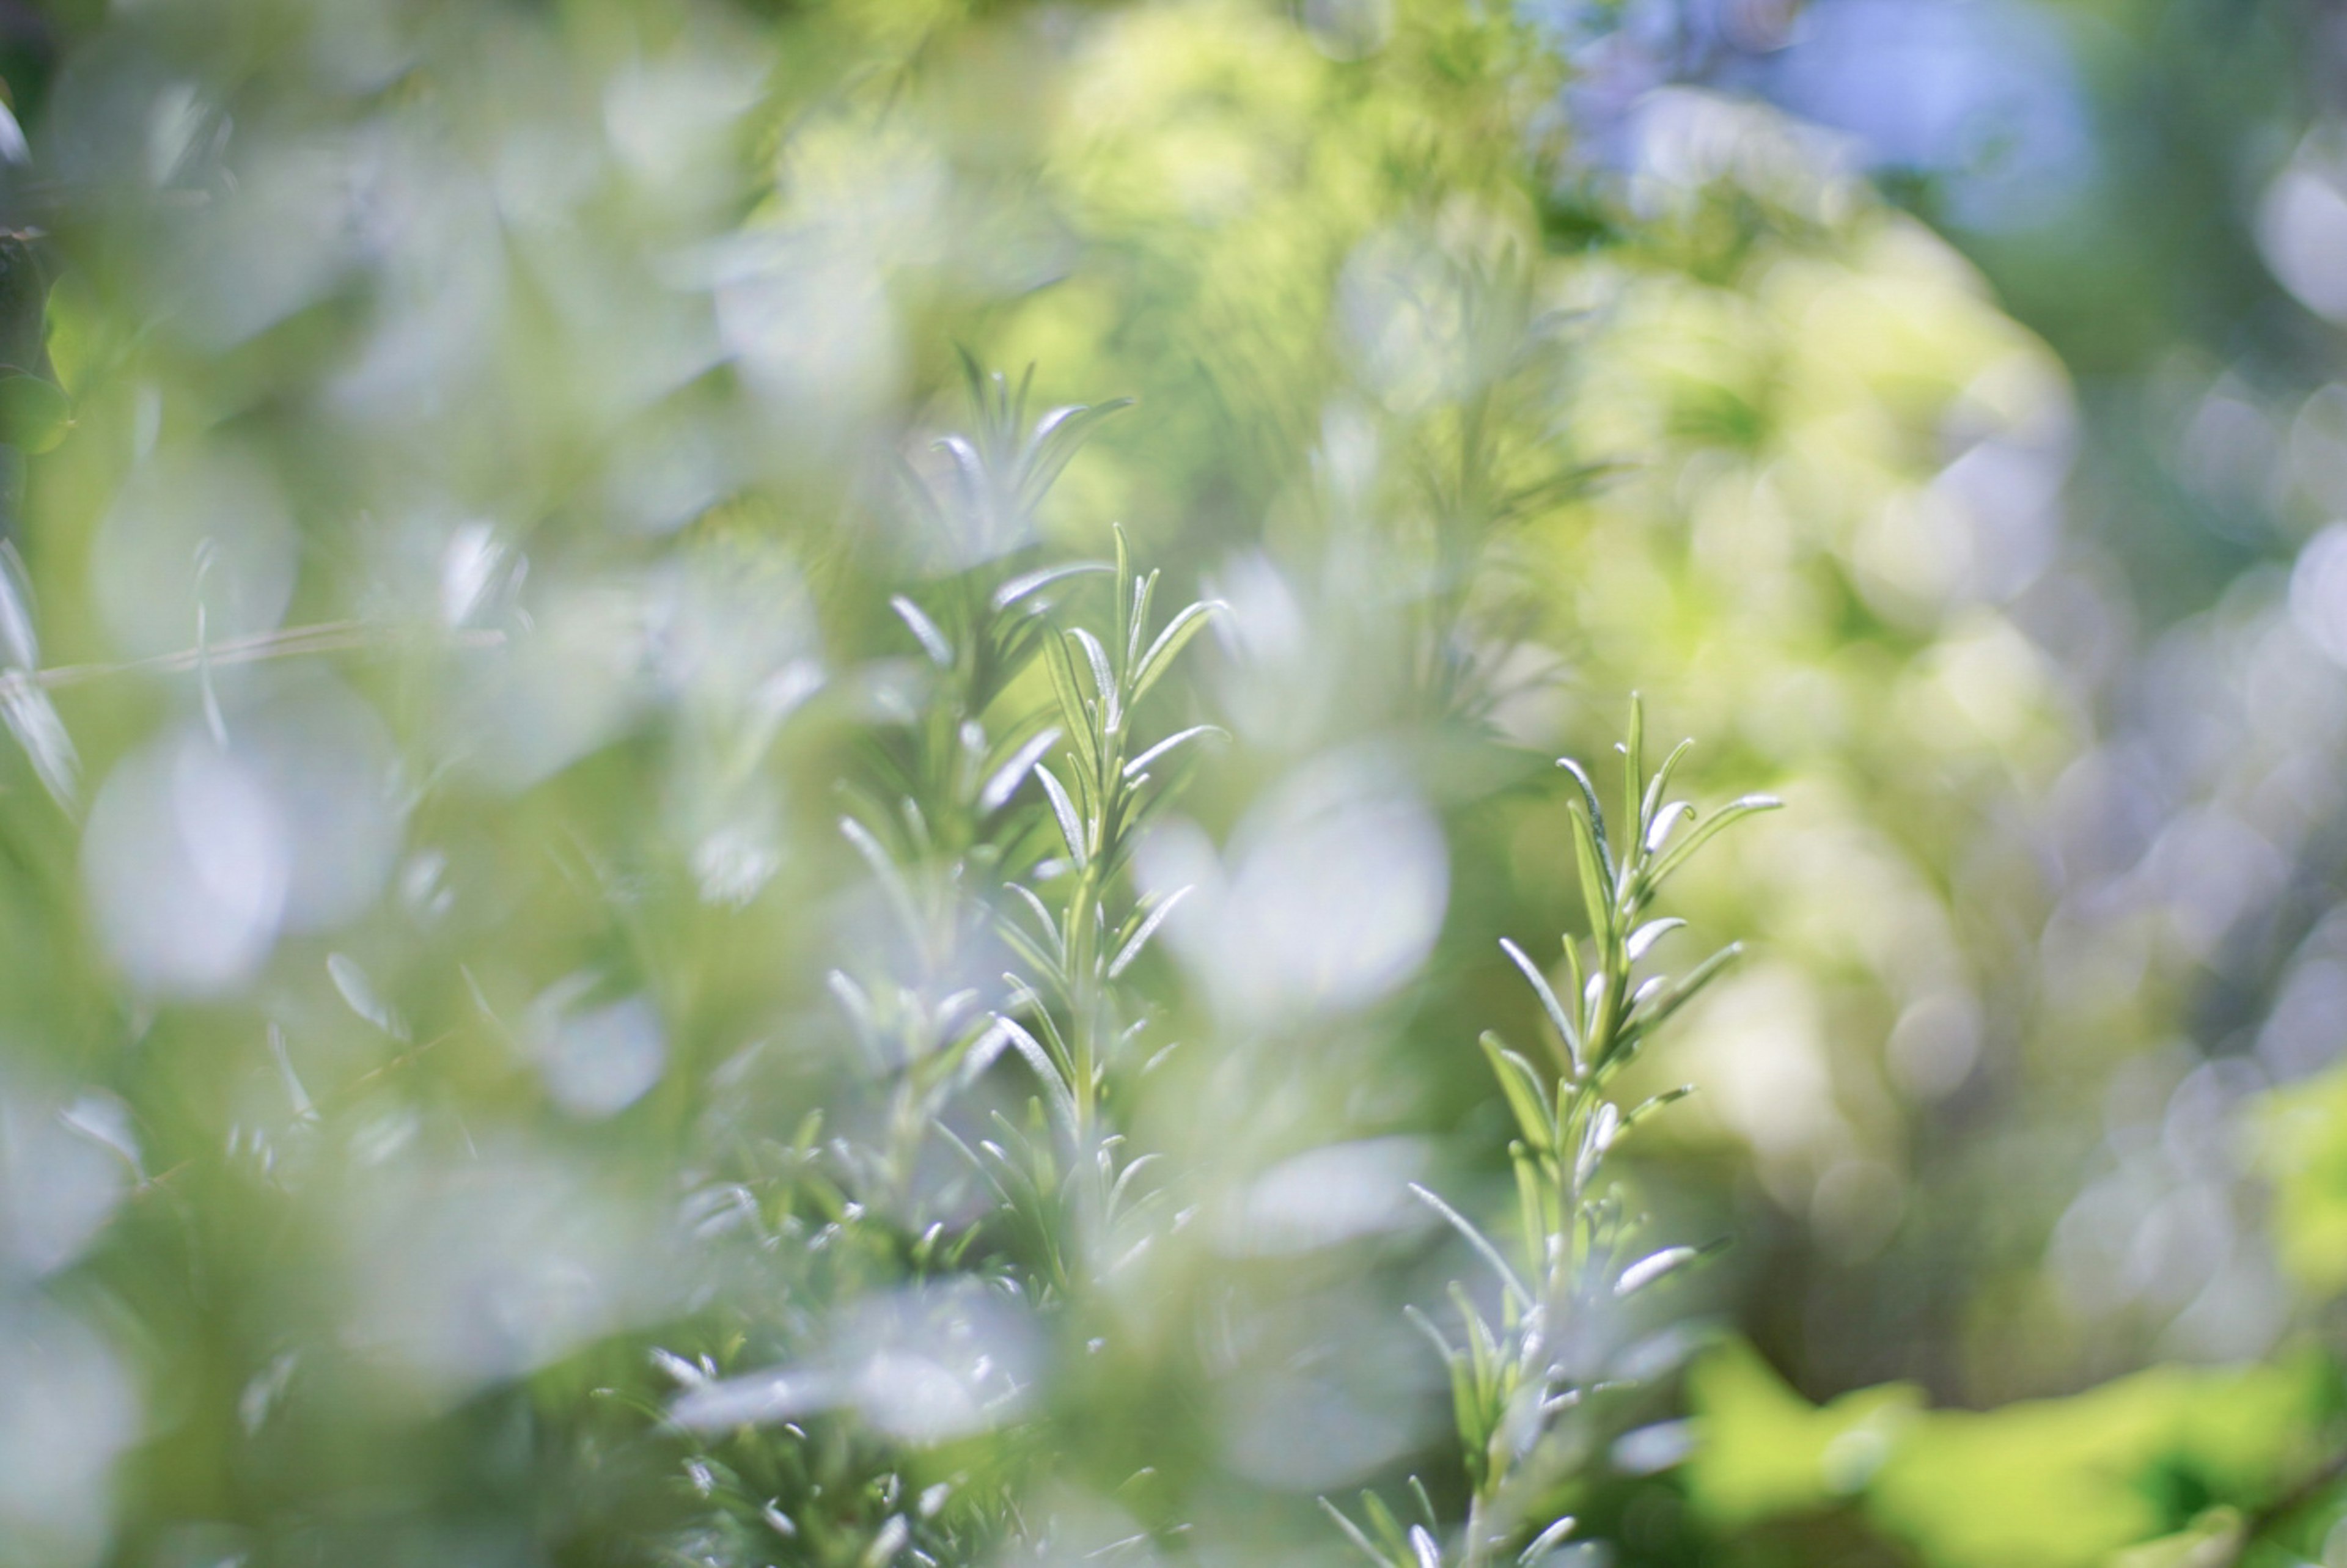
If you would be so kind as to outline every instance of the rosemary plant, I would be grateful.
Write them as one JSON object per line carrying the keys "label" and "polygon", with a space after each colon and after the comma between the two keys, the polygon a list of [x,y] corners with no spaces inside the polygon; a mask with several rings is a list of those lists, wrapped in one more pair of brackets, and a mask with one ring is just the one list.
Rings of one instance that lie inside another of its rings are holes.
{"label": "rosemary plant", "polygon": [[[812,1113],[755,1204],[761,1233],[831,1261],[818,1299],[911,1287],[963,1317],[988,1292],[1021,1303],[1044,1331],[1111,1262],[1099,1243],[1143,1208],[1135,1182],[1151,1160],[1128,1156],[1107,1104],[1149,1018],[1125,976],[1179,899],[1131,894],[1122,875],[1137,835],[1170,797],[1174,773],[1214,727],[1199,723],[1147,743],[1134,715],[1216,610],[1204,601],[1154,619],[1158,572],[1135,573],[1119,529],[1113,566],[1084,561],[1039,567],[1000,555],[890,603],[931,667],[921,708],[878,739],[869,776],[852,784],[841,830],[867,867],[898,938],[896,958],[833,971],[828,982],[888,1101],[876,1143],[823,1134]],[[981,1468],[938,1478],[852,1419],[831,1419],[835,1369],[791,1364],[722,1377],[718,1359],[661,1351],[654,1360],[681,1388],[666,1424],[717,1440],[689,1452],[687,1479],[718,1511],[703,1539],[827,1563],[975,1562],[1006,1538],[1040,1545],[1051,1522],[1021,1514],[1020,1498],[1035,1481],[1018,1456],[1051,1449],[999,1431]],[[945,495],[916,491],[933,520],[993,544],[1025,532],[1025,518],[1090,428],[1121,404],[1055,409],[1024,430],[1026,390],[966,362],[979,426],[938,443],[954,463]],[[966,1142],[946,1125],[945,1112],[1009,1053],[1022,1059],[1040,1090],[1026,1126],[997,1112],[993,1135]],[[933,1136],[955,1147],[994,1201],[983,1213],[931,1213],[912,1178]],[[1115,587],[1107,626],[1068,625],[1063,595],[1110,571]],[[1005,1368],[973,1369],[969,1390],[986,1409],[1021,1409],[1026,1391]],[[1016,962],[997,988],[969,983],[976,957],[1007,949]],[[764,1340],[816,1344],[821,1326],[805,1321]],[[1039,707],[1022,694],[1047,682],[1051,697]]]}
{"label": "rosemary plant", "polygon": [[1010,885],[1034,922],[1031,933],[1014,919],[1004,927],[1045,989],[1020,986],[1019,1002],[1044,1036],[1040,1041],[1007,1015],[1001,1022],[1044,1078],[1071,1141],[1080,1151],[1096,1141],[1099,1102],[1106,1088],[1110,1049],[1126,1031],[1113,988],[1181,898],[1181,893],[1133,897],[1112,918],[1115,885],[1143,827],[1170,796],[1161,784],[1194,743],[1220,732],[1214,724],[1194,724],[1134,751],[1133,719],[1137,707],[1207,623],[1217,605],[1194,600],[1152,633],[1151,612],[1159,573],[1133,574],[1121,528],[1116,536],[1118,594],[1111,639],[1080,627],[1045,641],[1042,651],[1064,726],[1066,782],[1045,762],[1034,767],[1065,855],[1039,866],[1034,886]]}
{"label": "rosemary plant", "polygon": [[901,1202],[914,1157],[952,1088],[984,1071],[999,1034],[976,988],[956,982],[984,929],[1009,851],[1033,835],[1034,800],[1013,801],[1065,731],[1043,712],[1002,712],[1006,692],[1039,652],[1058,646],[1049,618],[1059,593],[1109,567],[1082,560],[1011,570],[1025,552],[1000,553],[1030,528],[1033,509],[1094,427],[1131,400],[1055,408],[1027,426],[1028,377],[1014,389],[1001,373],[985,374],[966,354],[962,360],[976,419],[972,434],[947,434],[935,445],[952,460],[942,497],[909,471],[907,492],[932,527],[982,559],[935,585],[927,606],[903,592],[889,601],[932,669],[927,700],[895,744],[878,747],[873,780],[849,786],[852,806],[840,826],[881,887],[914,973],[862,979],[835,969],[830,982],[875,1068],[895,1079],[887,1133],[879,1151],[876,1188]]}
{"label": "rosemary plant", "polygon": [[1026,1286],[1038,1307],[1060,1308],[1082,1296],[1089,1284],[1150,1245],[1145,1225],[1155,1196],[1138,1184],[1155,1156],[1132,1153],[1109,1106],[1120,1074],[1143,1071],[1172,1047],[1136,1061],[1151,1015],[1122,981],[1183,895],[1127,892],[1121,876],[1139,833],[1172,796],[1168,777],[1196,742],[1219,731],[1195,724],[1134,750],[1133,712],[1215,611],[1213,602],[1193,601],[1153,630],[1150,615],[1159,574],[1134,574],[1121,529],[1116,535],[1115,609],[1108,640],[1081,626],[1052,633],[1040,650],[1058,705],[1067,782],[1045,761],[1032,769],[1048,804],[1051,848],[1023,881],[1011,881],[999,930],[1025,969],[1006,974],[1009,1004],[995,1016],[991,1040],[1009,1046],[1030,1065],[1042,1091],[1036,1113],[1024,1128],[996,1112],[996,1134],[962,1150],[991,1187],[1029,1266]]}
{"label": "rosemary plant", "polygon": [[1769,796],[1747,795],[1703,818],[1688,802],[1665,798],[1670,779],[1693,743],[1682,742],[1650,776],[1645,773],[1642,706],[1634,698],[1624,755],[1623,840],[1613,838],[1595,783],[1577,761],[1560,760],[1577,788],[1567,803],[1589,934],[1562,938],[1564,988],[1512,940],[1501,947],[1537,996],[1546,1028],[1539,1058],[1525,1055],[1489,1030],[1480,1042],[1512,1113],[1518,1240],[1513,1255],[1430,1189],[1412,1189],[1488,1263],[1501,1290],[1496,1322],[1457,1284],[1450,1292],[1460,1327],[1455,1340],[1430,1315],[1409,1309],[1446,1365],[1470,1496],[1465,1521],[1447,1532],[1423,1486],[1411,1488],[1422,1521],[1405,1526],[1374,1492],[1362,1495],[1366,1527],[1323,1501],[1340,1528],[1372,1561],[1396,1568],[1479,1567],[1510,1559],[1532,1568],[1569,1540],[1577,1522],[1548,1506],[1591,1457],[1591,1430],[1574,1419],[1601,1390],[1620,1390],[1626,1379],[1604,1369],[1596,1341],[1608,1308],[1676,1274],[1707,1250],[1678,1244],[1638,1254],[1645,1225],[1618,1184],[1603,1181],[1605,1158],[1625,1134],[1692,1088],[1674,1088],[1623,1111],[1608,1089],[1656,1031],[1731,962],[1740,948],[1731,943],[1676,978],[1639,972],[1655,946],[1686,922],[1647,915],[1661,885],[1714,836],[1738,820],[1780,804]]}

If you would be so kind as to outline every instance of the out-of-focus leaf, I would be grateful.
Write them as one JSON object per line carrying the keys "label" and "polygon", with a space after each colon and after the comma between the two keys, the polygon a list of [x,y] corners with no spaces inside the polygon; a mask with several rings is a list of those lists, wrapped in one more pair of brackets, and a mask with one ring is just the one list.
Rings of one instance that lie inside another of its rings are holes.
{"label": "out-of-focus leaf", "polygon": [[405,1041],[410,1038],[406,1023],[381,995],[360,964],[344,953],[332,952],[327,957],[326,967],[334,988],[354,1013],[393,1039]]}
{"label": "out-of-focus leaf", "polygon": [[1047,587],[1075,577],[1108,573],[1112,569],[1103,562],[1079,561],[1039,569],[1010,579],[996,590],[992,601],[997,610],[1006,610],[1029,599]]}
{"label": "out-of-focus leaf", "polygon": [[61,388],[41,376],[19,374],[0,374],[0,440],[33,456],[52,451],[65,439],[73,424],[71,401]]}
{"label": "out-of-focus leaf", "polygon": [[1060,704],[1063,729],[1080,762],[1082,774],[1097,774],[1100,765],[1093,733],[1095,719],[1081,695],[1065,640],[1054,632],[1042,639],[1041,657]]}
{"label": "out-of-focus leaf", "polygon": [[1122,730],[1122,694],[1105,649],[1087,629],[1076,628],[1070,634],[1085,654],[1100,709],[1103,731],[1113,735]]}
{"label": "out-of-focus leaf", "polygon": [[1187,743],[1211,735],[1227,737],[1227,732],[1214,724],[1200,724],[1181,731],[1155,743],[1126,764],[1123,771],[1127,781],[1137,780],[1147,769],[1149,764],[1172,753]]}
{"label": "out-of-focus leaf", "polygon": [[1008,802],[1036,764],[1061,738],[1061,731],[1055,726],[1048,726],[1024,744],[993,774],[980,792],[978,804],[981,812],[989,813],[998,810]]}
{"label": "out-of-focus leaf", "polygon": [[955,662],[954,651],[948,640],[926,613],[907,597],[899,594],[890,597],[890,607],[914,634],[931,661],[940,669],[950,669]]}
{"label": "out-of-focus leaf", "polygon": [[34,599],[29,575],[13,541],[0,538],[0,654],[5,656],[6,666],[36,672],[40,667],[39,643],[33,610]]}
{"label": "out-of-focus leaf", "polygon": [[2347,1289],[2347,1062],[2303,1082],[2270,1092],[2257,1116],[2257,1159],[2274,1185],[2276,1236],[2281,1261],[2301,1285],[2318,1296],[2329,1297]]}
{"label": "out-of-focus leaf", "polygon": [[1111,979],[1119,978],[1143,951],[1149,940],[1193,888],[1186,886],[1174,891],[1154,904],[1111,960],[1107,972]]}
{"label": "out-of-focus leaf", "polygon": [[2161,1501],[2179,1481],[2200,1508],[2224,1504],[2252,1512],[2281,1495],[2323,1457],[2319,1439],[2329,1396],[2327,1377],[2311,1362],[2220,1370],[2159,1366],[2066,1398],[2025,1401],[1985,1411],[1922,1410],[1919,1391],[1900,1384],[1857,1391],[1819,1409],[1791,1392],[1747,1347],[1728,1344],[1701,1359],[1688,1384],[1703,1438],[1689,1472],[1692,1500],[1712,1520],[1730,1527],[1809,1512],[1857,1498],[1869,1520],[1945,1568],[2095,1568],[2119,1552],[2168,1536],[2188,1522],[2167,1515]]}
{"label": "out-of-focus leaf", "polygon": [[70,813],[77,808],[79,758],[72,741],[46,691],[22,670],[0,671],[0,711],[13,736],[24,749],[45,789],[60,807]]}
{"label": "out-of-focus leaf", "polygon": [[1088,865],[1087,836],[1075,806],[1057,777],[1047,765],[1038,764],[1034,771],[1049,799],[1063,842],[1079,870]]}
{"label": "out-of-focus leaf", "polygon": [[1120,397],[1092,405],[1077,405],[1052,410],[1039,422],[1023,456],[1020,504],[1025,508],[1033,508],[1100,422],[1134,403],[1131,397]]}
{"label": "out-of-focus leaf", "polygon": [[1819,1409],[1799,1396],[1746,1344],[1732,1340],[1697,1360],[1688,1374],[1689,1406],[1699,1425],[1698,1443],[1686,1473],[1691,1501],[1701,1514],[1723,1529],[1742,1529],[1763,1521],[1819,1510],[1847,1497],[1870,1478],[1851,1462],[1830,1463],[1831,1454],[1881,1461],[1901,1428],[1921,1410],[1922,1390],[1900,1384],[1860,1391]]}
{"label": "out-of-focus leaf", "polygon": [[1680,1245],[1661,1249],[1634,1263],[1623,1270],[1614,1287],[1616,1297],[1627,1297],[1680,1270],[1701,1255],[1700,1249]]}

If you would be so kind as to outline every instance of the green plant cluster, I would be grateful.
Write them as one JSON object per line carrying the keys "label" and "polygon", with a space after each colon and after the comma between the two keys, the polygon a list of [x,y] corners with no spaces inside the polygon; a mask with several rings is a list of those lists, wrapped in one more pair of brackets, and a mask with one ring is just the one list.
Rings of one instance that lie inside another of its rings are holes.
{"label": "green plant cluster", "polygon": [[[2345,733],[2315,548],[2137,637],[2120,564],[2055,516],[2104,392],[2007,313],[1973,262],[1785,112],[1660,68],[1616,92],[1671,5],[1494,8],[1463,0],[801,0],[75,4],[0,34],[0,1566],[1141,1563],[2268,1565],[2339,1559],[2347,1109],[2336,1064],[2270,1071],[2260,1030],[2322,1035],[2330,737]],[[2285,466],[2301,489],[2334,449],[2311,400]],[[2241,953],[2287,917],[2314,932],[2261,976]],[[1705,743],[1647,762],[1648,720]],[[1668,964],[1683,924],[1728,947]],[[2220,433],[2255,397],[2209,389]]]}

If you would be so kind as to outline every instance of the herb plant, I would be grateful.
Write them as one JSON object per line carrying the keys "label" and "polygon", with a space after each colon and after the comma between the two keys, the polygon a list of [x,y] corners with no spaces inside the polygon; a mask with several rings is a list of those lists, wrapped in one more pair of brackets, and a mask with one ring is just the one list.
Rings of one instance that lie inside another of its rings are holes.
{"label": "herb plant", "polygon": [[1372,1561],[1399,1568],[1453,1563],[1474,1567],[1512,1559],[1532,1568],[1573,1534],[1575,1518],[1544,1512],[1594,1458],[1596,1430],[1587,1418],[1590,1404],[1635,1380],[1607,1365],[1611,1309],[1698,1260],[1705,1249],[1676,1244],[1637,1255],[1645,1224],[1620,1186],[1602,1181],[1606,1156],[1626,1135],[1693,1087],[1665,1091],[1624,1110],[1606,1091],[1655,1031],[1736,958],[1732,942],[1677,978],[1639,971],[1656,945],[1686,922],[1646,916],[1664,882],[1719,831],[1780,803],[1766,795],[1747,795],[1706,816],[1665,792],[1693,742],[1682,742],[1649,776],[1645,771],[1643,707],[1634,699],[1623,756],[1622,841],[1612,839],[1595,784],[1577,761],[1560,760],[1577,789],[1567,804],[1589,933],[1563,938],[1564,990],[1514,941],[1501,945],[1537,997],[1547,1029],[1538,1058],[1527,1057],[1488,1030],[1479,1041],[1510,1107],[1518,1135],[1508,1143],[1519,1205],[1514,1255],[1431,1190],[1413,1188],[1487,1263],[1500,1288],[1496,1321],[1454,1285],[1455,1331],[1414,1307],[1409,1311],[1445,1364],[1470,1492],[1467,1516],[1453,1532],[1442,1530],[1423,1487],[1414,1489],[1424,1519],[1405,1528],[1375,1493],[1363,1494],[1366,1530],[1329,1504],[1331,1518]]}

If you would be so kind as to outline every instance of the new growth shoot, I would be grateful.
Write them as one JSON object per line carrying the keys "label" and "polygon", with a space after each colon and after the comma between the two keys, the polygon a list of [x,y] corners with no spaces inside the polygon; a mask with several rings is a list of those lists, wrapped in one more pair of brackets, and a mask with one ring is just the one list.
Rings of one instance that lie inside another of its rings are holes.
{"label": "new growth shoot", "polygon": [[1689,802],[1666,797],[1671,779],[1693,743],[1682,742],[1649,776],[1645,771],[1643,708],[1634,697],[1624,761],[1619,838],[1609,826],[1597,784],[1577,761],[1560,761],[1576,786],[1567,804],[1589,933],[1562,938],[1563,985],[1512,940],[1501,945],[1537,996],[1546,1028],[1539,1052],[1530,1056],[1488,1030],[1480,1041],[1513,1116],[1511,1155],[1518,1197],[1518,1244],[1512,1254],[1430,1189],[1413,1189],[1488,1265],[1501,1287],[1496,1321],[1455,1284],[1456,1335],[1414,1307],[1409,1311],[1448,1368],[1470,1499],[1466,1521],[1446,1532],[1422,1487],[1412,1485],[1421,1521],[1405,1527],[1375,1494],[1364,1494],[1365,1527],[1328,1506],[1338,1525],[1372,1561],[1396,1568],[1477,1567],[1510,1559],[1532,1568],[1571,1536],[1575,1522],[1553,1505],[1591,1460],[1594,1434],[1585,1414],[1592,1397],[1635,1380],[1604,1366],[1596,1329],[1606,1310],[1686,1268],[1707,1249],[1676,1245],[1640,1254],[1645,1220],[1603,1176],[1605,1158],[1624,1134],[1691,1089],[1671,1089],[1624,1111],[1608,1096],[1609,1085],[1661,1027],[1731,963],[1740,948],[1730,943],[1677,977],[1639,971],[1658,943],[1686,922],[1648,913],[1663,884],[1711,838],[1736,822],[1781,804],[1769,796],[1747,795],[1702,818]]}

